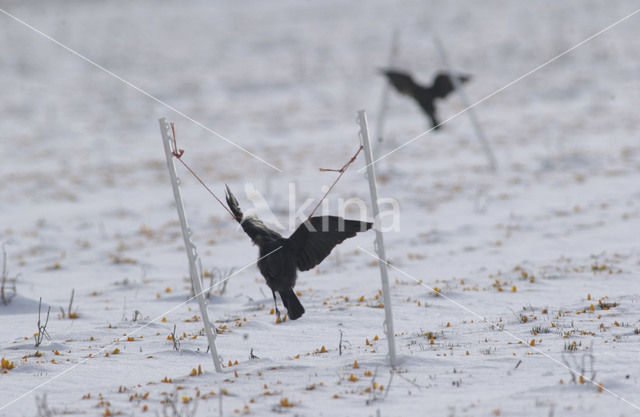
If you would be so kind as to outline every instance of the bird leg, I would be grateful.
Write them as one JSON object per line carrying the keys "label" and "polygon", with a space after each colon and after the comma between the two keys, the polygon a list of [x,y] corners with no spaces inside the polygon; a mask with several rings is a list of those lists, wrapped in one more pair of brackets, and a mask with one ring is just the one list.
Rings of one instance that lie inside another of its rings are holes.
{"label": "bird leg", "polygon": [[432,129],[436,129],[436,130],[441,128],[441,124],[439,122],[436,117],[435,112],[431,113],[428,113],[428,116],[430,120],[432,125]]}
{"label": "bird leg", "polygon": [[277,304],[276,295],[274,290],[272,290],[273,297],[274,301],[275,309],[276,316],[278,321],[280,320],[280,312],[277,306]]}

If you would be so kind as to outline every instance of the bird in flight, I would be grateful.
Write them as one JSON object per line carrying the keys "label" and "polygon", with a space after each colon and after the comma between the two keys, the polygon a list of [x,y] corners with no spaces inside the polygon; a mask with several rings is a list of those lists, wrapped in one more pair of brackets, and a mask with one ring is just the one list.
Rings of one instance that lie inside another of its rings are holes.
{"label": "bird in flight", "polygon": [[[443,72],[438,73],[434,79],[433,84],[427,87],[417,84],[409,74],[403,72],[387,69],[382,72],[399,93],[410,96],[415,99],[430,120],[434,129],[439,129],[440,127],[436,114],[435,100],[439,98],[442,99],[448,96],[451,92],[455,90],[455,85],[452,79],[453,75]],[[455,75],[460,84],[467,82],[471,79],[471,75]]]}
{"label": "bird in flight", "polygon": [[232,213],[245,232],[259,248],[259,258],[257,265],[267,284],[272,291],[277,317],[281,317],[277,305],[276,292],[278,292],[290,318],[294,320],[302,316],[305,310],[293,289],[295,285],[297,276],[297,270],[307,271],[319,264],[329,255],[333,248],[348,238],[353,237],[359,232],[367,231],[372,227],[372,223],[344,219],[336,216],[321,216],[311,217],[301,224],[289,238],[285,238],[278,233],[270,229],[260,220],[256,217],[252,216],[245,217],[240,209],[238,201],[227,185],[226,188],[226,201]]}

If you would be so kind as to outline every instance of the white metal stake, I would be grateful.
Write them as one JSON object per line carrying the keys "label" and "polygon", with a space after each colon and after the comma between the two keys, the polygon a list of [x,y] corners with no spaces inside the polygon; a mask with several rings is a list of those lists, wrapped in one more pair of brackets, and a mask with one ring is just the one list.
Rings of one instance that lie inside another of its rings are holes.
{"label": "white metal stake", "polygon": [[[389,82],[385,79],[382,96],[379,108],[378,117],[376,121],[376,128],[375,132],[378,139],[378,145],[375,147],[377,152],[383,140],[384,132],[384,124],[388,107],[389,89]],[[388,63],[389,68],[393,67],[398,51],[398,46],[399,32],[397,29],[392,32],[391,46]]]}
{"label": "white metal stake", "polygon": [[[385,314],[384,330],[387,336],[389,356],[391,367],[396,367],[395,336],[393,322],[392,310],[389,286],[387,264],[383,236],[380,230],[380,224],[377,224],[375,230],[376,235],[375,248],[379,261],[381,276],[382,290]],[[359,110],[357,120],[360,126],[360,130],[359,134],[365,155],[367,167],[367,174],[372,204],[373,213],[375,221],[379,223],[379,211],[376,181],[374,164],[368,129],[366,114],[364,110]]]}
{"label": "white metal stake", "polygon": [[479,141],[480,141],[488,159],[491,170],[496,172],[497,168],[497,162],[486,137],[468,97],[462,84],[456,77],[447,55],[446,51],[440,39],[433,30],[432,35],[436,47],[445,66],[450,74],[455,90],[459,95],[461,99],[474,128]]}
{"label": "white metal stake", "polygon": [[191,238],[191,230],[188,225],[186,217],[178,179],[173,158],[171,128],[164,118],[160,118],[159,122],[162,135],[162,139],[175,200],[189,263],[189,271],[192,284],[199,306],[214,365],[217,372],[221,372],[222,370],[215,343],[216,334],[210,321],[208,315],[207,307],[201,284],[200,270],[197,267],[198,256],[197,249]]}

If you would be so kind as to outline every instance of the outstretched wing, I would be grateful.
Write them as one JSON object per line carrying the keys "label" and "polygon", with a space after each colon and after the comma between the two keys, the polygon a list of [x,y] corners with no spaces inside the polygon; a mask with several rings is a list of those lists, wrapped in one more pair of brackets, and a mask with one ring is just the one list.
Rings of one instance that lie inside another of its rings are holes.
{"label": "outstretched wing", "polygon": [[395,88],[399,92],[406,95],[415,96],[416,84],[410,75],[406,73],[390,70],[382,70],[383,74],[387,77],[389,81]]}
{"label": "outstretched wing", "polygon": [[[442,72],[437,74],[435,78],[432,86],[432,90],[435,96],[440,98],[444,98],[452,92],[455,88],[452,78],[451,74]],[[468,75],[455,75],[460,83],[464,83],[468,81],[471,77]]]}
{"label": "outstretched wing", "polygon": [[314,267],[323,261],[330,253],[335,246],[341,243],[346,239],[354,236],[359,232],[363,232],[368,230],[372,227],[373,223],[348,220],[335,216],[318,216],[310,219],[301,224],[291,236],[287,239],[287,243],[295,255],[297,267],[301,271],[306,271]]}

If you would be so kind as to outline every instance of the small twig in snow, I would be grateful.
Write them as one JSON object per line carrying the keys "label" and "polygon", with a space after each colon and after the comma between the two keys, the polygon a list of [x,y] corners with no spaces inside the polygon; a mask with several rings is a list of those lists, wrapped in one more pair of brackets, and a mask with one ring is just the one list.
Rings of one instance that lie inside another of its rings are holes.
{"label": "small twig in snow", "polygon": [[176,326],[174,323],[172,334],[171,332],[170,337],[173,343],[173,348],[175,351],[179,351],[180,347],[180,343],[176,334]]}
{"label": "small twig in snow", "polygon": [[[35,343],[35,348],[39,347],[44,337],[46,337],[49,341],[50,337],[46,329],[48,324],[50,311],[51,307],[48,307],[47,316],[44,325],[41,325],[41,303],[42,299],[40,296],[38,311],[38,323],[37,321],[38,332],[34,335]],[[44,401],[46,401],[46,397],[44,397]]]}
{"label": "small twig in snow", "polygon": [[75,319],[79,317],[78,316],[77,312],[72,312],[72,306],[74,298],[75,290],[76,289],[72,289],[72,290],[69,303],[68,310],[65,312],[64,308],[60,307],[62,319],[63,318]]}
{"label": "small twig in snow", "polygon": [[57,414],[54,410],[50,409],[47,403],[46,393],[42,397],[36,396],[35,399],[37,411],[37,417],[52,417]]}

